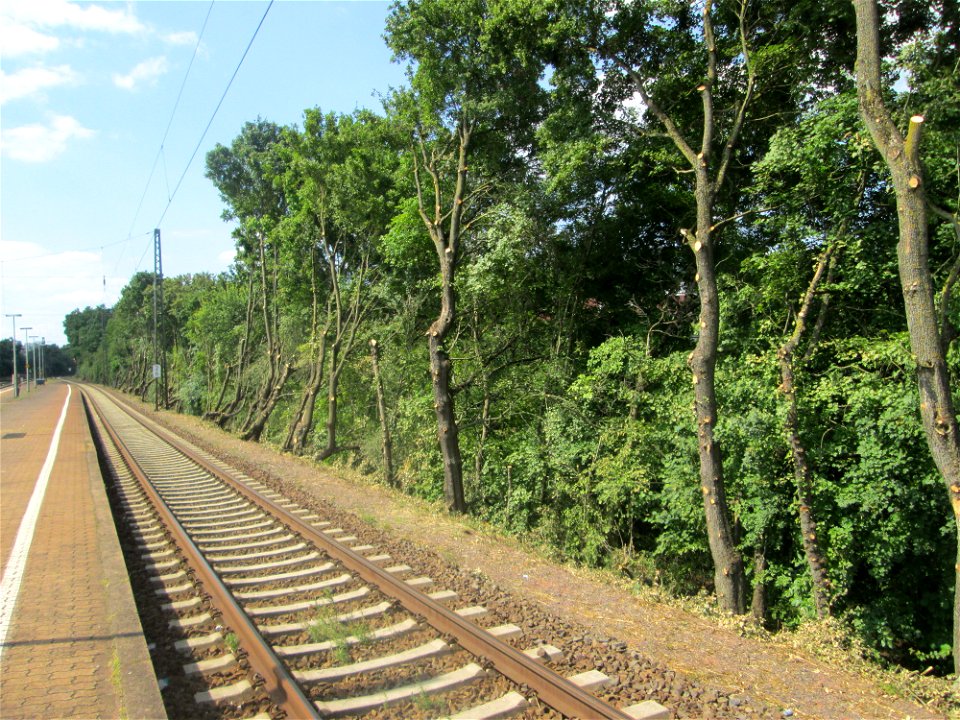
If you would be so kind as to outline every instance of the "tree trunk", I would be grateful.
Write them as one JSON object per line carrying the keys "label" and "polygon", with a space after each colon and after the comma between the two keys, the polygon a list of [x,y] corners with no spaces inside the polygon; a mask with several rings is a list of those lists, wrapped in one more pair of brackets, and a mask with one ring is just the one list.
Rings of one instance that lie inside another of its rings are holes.
{"label": "tree trunk", "polygon": [[784,396],[787,407],[784,429],[794,462],[794,474],[798,499],[798,510],[803,546],[811,578],[814,603],[818,618],[824,618],[830,614],[830,584],[826,570],[826,559],[820,547],[813,507],[813,478],[799,430],[799,418],[794,379],[794,354],[805,330],[806,324],[819,283],[832,260],[834,245],[830,243],[820,256],[813,276],[808,286],[791,335],[778,351],[781,380],[780,389]]}
{"label": "tree trunk", "polygon": [[438,439],[443,460],[444,478],[444,494],[448,510],[455,513],[462,513],[466,511],[462,480],[462,459],[459,446],[458,429],[454,413],[453,399],[450,390],[451,361],[442,346],[442,337],[431,332],[429,339],[429,352],[432,381],[435,403],[435,411],[438,427]]}
{"label": "tree trunk", "polygon": [[325,362],[325,343],[323,340],[317,357],[311,359],[310,370],[298,407],[291,418],[286,437],[281,448],[298,455],[302,454],[313,422],[313,414],[316,400],[323,377],[323,369]]}
{"label": "tree trunk", "polygon": [[428,331],[428,343],[432,384],[435,402],[434,407],[438,430],[438,440],[442,455],[444,474],[444,495],[449,512],[462,513],[466,511],[462,479],[462,459],[459,444],[459,431],[456,421],[451,386],[452,364],[442,344],[453,324],[455,316],[455,291],[453,286],[455,262],[450,253],[442,252],[440,256],[442,283],[441,314],[431,325]]}
{"label": "tree trunk", "polygon": [[441,274],[441,307],[439,316],[431,325],[427,332],[434,405],[444,472],[444,495],[449,512],[466,513],[463,485],[462,460],[451,386],[452,365],[443,343],[456,320],[456,294],[454,284],[462,226],[463,208],[466,197],[467,167],[466,162],[471,130],[463,117],[457,130],[458,146],[456,181],[448,214],[444,217],[441,202],[443,196],[438,158],[434,154],[429,159],[425,148],[421,143],[420,153],[423,160],[423,169],[432,177],[435,202],[432,207],[432,217],[427,211],[418,161],[414,166],[415,182],[417,187],[419,211],[436,248]]}
{"label": "tree trunk", "polygon": [[474,481],[476,488],[481,486],[483,471],[485,460],[485,446],[490,432],[490,415],[492,400],[490,389],[490,381],[486,368],[487,361],[483,358],[480,347],[481,343],[478,329],[480,325],[479,318],[479,310],[474,304],[473,311],[472,333],[475,346],[477,362],[480,368],[479,375],[483,396],[480,418],[480,432],[474,457]]}
{"label": "tree trunk", "polygon": [[716,128],[713,94],[718,75],[718,57],[712,22],[712,1],[706,0],[702,12],[703,28],[707,67],[705,82],[698,87],[703,107],[703,120],[699,151],[694,149],[673,120],[648,93],[645,79],[633,69],[625,67],[644,103],[665,128],[667,134],[690,165],[695,177],[694,194],[697,221],[695,234],[684,228],[681,232],[695,256],[697,272],[695,279],[700,299],[699,338],[688,360],[694,386],[701,491],[703,497],[709,545],[714,566],[715,586],[720,606],[729,612],[740,614],[746,613],[746,578],[743,561],[735,542],[725,490],[721,452],[713,433],[718,411],[715,388],[715,370],[719,340],[719,303],[712,233],[714,205],[717,190],[723,185],[754,92],[755,72],[747,40],[746,3],[742,3],[739,12],[740,55],[747,77],[732,126],[724,144],[718,168],[711,174],[712,153]]}
{"label": "tree trunk", "polygon": [[[303,454],[309,434],[312,429],[315,403],[323,378],[326,356],[327,333],[330,325],[330,306],[328,301],[327,310],[327,321],[322,332],[319,332],[318,310],[319,302],[319,294],[316,281],[316,247],[311,248],[311,293],[312,297],[311,348],[314,352],[310,366],[310,373],[304,388],[298,408],[291,419],[283,448],[298,455]],[[319,341],[319,352],[315,349]],[[325,231],[321,233],[325,238]]]}
{"label": "tree trunk", "polygon": [[292,366],[286,362],[282,367],[276,382],[269,385],[269,391],[265,399],[240,436],[241,440],[259,441],[268,420],[279,399],[290,372]]}
{"label": "tree trunk", "polygon": [[397,484],[393,466],[392,445],[383,383],[379,365],[379,348],[376,339],[371,339],[369,343],[371,352],[372,369],[376,391],[378,415],[381,427],[381,443],[384,478],[388,485],[396,488]]}
{"label": "tree trunk", "polygon": [[317,396],[323,380],[323,370],[325,363],[325,337],[321,342],[321,346],[318,355],[311,363],[310,373],[297,410],[291,420],[283,448],[298,455],[303,454],[309,434],[313,424],[313,415]]}
{"label": "tree trunk", "polygon": [[875,0],[854,0],[857,22],[857,46],[856,75],[861,114],[876,145],[890,170],[896,196],[899,222],[898,263],[911,348],[916,362],[921,418],[930,452],[943,480],[954,515],[958,543],[955,582],[953,642],[954,672],[960,675],[960,437],[934,299],[933,285],[928,259],[928,233],[927,210],[919,148],[923,118],[917,115],[911,118],[907,135],[902,137],[882,99],[879,40],[879,16]]}
{"label": "tree trunk", "polygon": [[[261,286],[261,300],[266,350],[269,366],[268,376],[261,388],[259,395],[251,407],[240,434],[241,439],[258,441],[287,381],[291,368],[290,363],[284,363],[282,357],[282,343],[279,337],[279,317],[276,305],[277,287],[277,264],[276,251],[274,247],[268,286],[266,242],[263,233],[258,233],[258,239]],[[274,299],[271,303],[271,291]]]}
{"label": "tree trunk", "polygon": [[276,363],[273,354],[268,346],[267,351],[269,358],[269,373],[267,377],[261,384],[253,401],[247,411],[246,416],[240,427],[240,431],[241,437],[246,436],[253,426],[262,412],[267,406],[275,385],[274,381],[277,376],[276,367]]}
{"label": "tree trunk", "polygon": [[204,418],[214,421],[219,427],[224,428],[229,420],[236,416],[242,406],[246,396],[246,389],[242,378],[248,362],[249,343],[253,320],[254,299],[253,286],[254,274],[250,272],[247,289],[248,294],[245,318],[244,336],[238,344],[236,371],[235,390],[233,398],[227,407],[221,407],[221,401],[225,393],[221,392],[221,397],[214,409],[204,414]]}
{"label": "tree trunk", "polygon": [[331,348],[330,359],[331,368],[328,378],[327,412],[326,429],[326,445],[319,455],[319,460],[324,460],[337,452],[337,415],[338,407],[337,403],[339,378],[342,365],[338,365],[339,357],[339,351],[338,342]]}
{"label": "tree trunk", "polygon": [[768,608],[765,575],[767,564],[765,549],[762,542],[754,548],[754,576],[753,593],[751,605],[751,614],[756,621],[762,625],[766,623]]}
{"label": "tree trunk", "polygon": [[481,412],[480,423],[481,430],[477,445],[474,461],[475,482],[478,488],[482,481],[482,477],[485,458],[484,454],[486,441],[489,435],[490,422],[491,396],[489,390],[489,384],[484,377],[483,386],[483,391],[484,395]]}
{"label": "tree trunk", "polygon": [[322,373],[317,373],[317,380],[304,395],[301,414],[295,428],[289,449],[295,454],[302,455],[306,448],[307,441],[313,426],[313,418],[317,394],[322,384]]}
{"label": "tree trunk", "polygon": [[714,565],[715,588],[721,607],[737,614],[746,613],[746,579],[743,561],[735,543],[725,489],[721,453],[714,434],[718,411],[715,387],[715,370],[719,340],[719,301],[711,235],[713,192],[704,161],[696,171],[697,229],[695,236],[688,235],[688,241],[696,257],[698,294],[700,298],[700,317],[698,342],[688,361],[694,387],[700,467],[700,480],[705,512],[709,545]]}
{"label": "tree trunk", "polygon": [[[208,409],[203,413],[203,417],[207,420],[211,412],[221,407],[225,398],[233,368],[230,364],[226,364],[220,390],[217,397],[212,406],[208,406]],[[212,384],[213,378],[208,376],[208,384]]]}

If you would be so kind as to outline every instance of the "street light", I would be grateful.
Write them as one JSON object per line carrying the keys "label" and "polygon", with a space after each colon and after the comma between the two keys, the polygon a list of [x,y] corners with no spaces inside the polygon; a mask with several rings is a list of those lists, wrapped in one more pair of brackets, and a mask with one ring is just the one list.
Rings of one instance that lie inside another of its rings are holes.
{"label": "street light", "polygon": [[37,345],[36,341],[41,336],[31,335],[30,338],[33,342],[32,344],[33,356],[34,378],[34,384],[35,390],[38,386],[37,381],[39,377],[38,370],[39,372],[39,367],[37,351]]}
{"label": "street light", "polygon": [[4,314],[12,319],[13,329],[12,341],[13,363],[12,383],[14,388],[14,396],[15,398],[19,396],[19,380],[17,372],[16,330],[16,317],[22,317],[22,313],[18,313],[14,314]]}
{"label": "street light", "polygon": [[29,326],[20,328],[25,334],[25,340],[24,344],[26,365],[25,376],[27,388],[28,394],[30,390],[30,377],[29,373],[30,369],[30,362],[29,353],[27,349],[28,342],[27,335],[27,331],[33,329],[32,327]]}

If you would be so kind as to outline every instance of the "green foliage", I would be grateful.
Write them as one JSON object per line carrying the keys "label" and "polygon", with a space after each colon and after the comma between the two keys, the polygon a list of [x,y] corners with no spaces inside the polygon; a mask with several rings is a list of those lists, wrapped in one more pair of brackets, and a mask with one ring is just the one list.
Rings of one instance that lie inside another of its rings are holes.
{"label": "green foliage", "polygon": [[554,407],[545,420],[544,441],[551,449],[547,461],[553,480],[547,522],[549,536],[563,546],[568,556],[590,564],[608,564],[620,548],[638,548],[649,552],[671,584],[695,591],[708,575],[703,529],[703,517],[699,499],[695,440],[689,430],[692,399],[688,373],[679,354],[660,359],[645,358],[643,347],[635,338],[619,337],[608,340],[591,352],[586,371],[573,380],[567,392],[568,401]]}
{"label": "green foliage", "polygon": [[100,306],[96,308],[87,307],[83,311],[74,310],[65,317],[63,324],[70,348],[76,360],[76,373],[82,379],[100,382],[105,382],[108,376],[107,361],[105,356],[106,344],[105,336],[106,325],[114,310]]}
{"label": "green foliage", "polygon": [[[952,569],[953,540],[940,480],[928,455],[920,423],[913,368],[905,335],[871,341],[838,343],[836,367],[815,386],[811,399],[821,420],[822,444],[816,461],[825,469],[823,483],[835,501],[828,524],[836,590],[861,635],[871,644],[897,656],[904,643],[931,642],[937,637],[936,627],[946,626],[952,606],[932,578],[948,579]],[[898,590],[905,586],[913,589],[909,597]]]}
{"label": "green foliage", "polygon": [[[408,493],[439,501],[443,474],[424,333],[437,316],[440,278],[413,176],[416,162],[428,221],[435,202],[447,213],[458,124],[471,128],[467,201],[456,276],[457,322],[447,338],[469,509],[509,532],[538,538],[562,559],[608,568],[679,593],[711,592],[714,575],[705,532],[688,358],[698,331],[693,259],[676,228],[692,226],[691,181],[672,144],[632,100],[635,87],[625,68],[638,71],[687,136],[697,137],[704,119],[697,91],[705,63],[698,6],[671,0],[595,4],[526,0],[412,0],[393,4],[385,38],[399,59],[410,63],[409,84],[388,96],[383,116],[361,110],[347,116],[306,109],[302,129],[256,120],[207,156],[207,169],[236,225],[237,260],[230,273],[165,278],[166,309],[160,320],[173,401],[184,412],[204,414],[235,394],[242,400],[222,425],[236,430],[255,409],[254,397],[275,371],[269,352],[293,365],[261,438],[280,444],[297,412],[322,335],[332,348],[338,320],[356,297],[363,303],[352,352],[339,356],[338,442],[345,449],[331,459],[365,473],[381,472],[381,433],[367,340],[377,339],[398,483]],[[811,497],[837,613],[884,658],[909,665],[938,661],[949,653],[955,527],[922,433],[897,272],[897,219],[886,175],[862,128],[849,84],[851,11],[848,3],[750,3],[751,48],[761,87],[736,158],[715,202],[721,319],[717,430],[738,549],[748,563],[748,578],[766,589],[770,625],[794,627],[815,615],[799,526],[797,488],[785,431],[777,352],[791,332],[817,258],[830,245],[834,264],[819,288],[794,363],[799,432],[812,473]],[[924,158],[928,196],[937,206],[930,249],[936,288],[944,288],[960,250],[960,240],[948,218],[957,211],[956,17],[933,24],[924,3],[905,3],[885,41],[910,87],[892,98],[902,117],[925,112]],[[64,323],[80,375],[141,391],[152,361],[152,275],[134,275],[115,307],[75,310]],[[718,51],[724,63],[715,88],[718,139],[728,131],[745,72],[733,5],[714,4]],[[323,426],[329,403],[324,383],[314,403],[314,428]],[[348,629],[322,621],[313,633],[343,640]],[[960,324],[960,295],[955,289],[944,315]],[[960,367],[960,342],[947,354],[954,379]],[[323,440],[307,438],[306,454],[322,452]],[[748,562],[759,552],[767,563],[762,574]],[[436,198],[428,167],[440,177]]]}

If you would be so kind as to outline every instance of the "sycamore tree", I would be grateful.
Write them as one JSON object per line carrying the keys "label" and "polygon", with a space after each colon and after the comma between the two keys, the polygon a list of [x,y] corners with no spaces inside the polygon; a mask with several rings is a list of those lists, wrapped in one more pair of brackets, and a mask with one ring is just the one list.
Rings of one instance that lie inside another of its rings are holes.
{"label": "sycamore tree", "polygon": [[[696,347],[688,359],[694,387],[701,485],[710,548],[715,568],[715,588],[723,608],[736,613],[745,612],[747,586],[743,560],[737,546],[728,502],[719,443],[715,435],[718,412],[715,382],[719,335],[720,306],[716,265],[717,198],[729,173],[756,92],[757,68],[752,39],[754,20],[745,1],[733,7],[716,7],[707,0],[698,13],[686,3],[615,3],[602,51],[611,70],[623,79],[622,86],[635,92],[647,111],[679,153],[684,172],[693,174],[690,189],[695,210],[691,224],[677,228],[696,259],[694,282],[700,305]],[[677,108],[674,99],[678,95],[691,105],[699,95],[699,118],[683,105]]]}
{"label": "sycamore tree", "polygon": [[410,147],[409,160],[416,193],[416,211],[435,250],[440,278],[440,312],[427,330],[435,413],[443,465],[445,501],[451,512],[464,512],[463,465],[452,387],[454,370],[448,346],[460,320],[458,312],[457,273],[466,256],[466,243],[493,202],[494,187],[505,184],[523,163],[544,91],[541,85],[545,66],[536,48],[541,41],[539,30],[548,21],[549,7],[511,0],[413,0],[394,4],[387,22],[387,41],[398,59],[409,62],[409,91],[395,93],[390,102],[390,112],[409,128]]}
{"label": "sycamore tree", "polygon": [[[299,403],[290,420],[283,448],[302,453],[313,426],[314,406],[324,380],[327,385],[326,442],[318,457],[325,459],[341,449],[337,440],[339,383],[354,351],[364,321],[374,307],[375,299],[377,245],[394,213],[392,181],[397,159],[387,121],[366,111],[344,116],[313,109],[306,111],[303,132],[290,131],[285,154],[288,162],[283,181],[291,204],[291,212],[281,228],[289,240],[285,244],[284,261],[291,274],[301,276],[300,293],[291,292],[292,306],[309,309],[309,340],[304,346],[308,371]],[[298,269],[308,265],[307,273]]]}
{"label": "sycamore tree", "polygon": [[[919,113],[909,116],[905,131],[890,108],[882,70],[881,21],[876,0],[854,0],[857,22],[857,46],[856,77],[862,117],[888,169],[897,204],[899,225],[898,264],[911,349],[916,364],[920,414],[930,452],[943,480],[956,522],[958,539],[955,585],[953,648],[954,670],[960,675],[960,436],[947,357],[950,343],[950,294],[957,272],[951,272],[940,295],[939,309],[930,261],[929,210],[921,147],[925,116]],[[940,14],[945,23],[953,21],[956,32],[956,17]],[[956,59],[956,46],[954,41],[952,54]]]}
{"label": "sycamore tree", "polygon": [[238,260],[250,268],[251,289],[256,287],[265,345],[263,358],[267,371],[259,390],[250,407],[239,431],[244,439],[259,439],[289,377],[291,366],[287,360],[280,332],[280,309],[278,303],[278,286],[280,281],[279,238],[275,232],[276,226],[287,211],[287,200],[274,180],[282,173],[277,148],[282,139],[282,128],[268,121],[248,122],[229,148],[219,144],[207,154],[207,177],[213,181],[227,207],[223,214],[224,219],[238,221],[234,233],[238,247]]}

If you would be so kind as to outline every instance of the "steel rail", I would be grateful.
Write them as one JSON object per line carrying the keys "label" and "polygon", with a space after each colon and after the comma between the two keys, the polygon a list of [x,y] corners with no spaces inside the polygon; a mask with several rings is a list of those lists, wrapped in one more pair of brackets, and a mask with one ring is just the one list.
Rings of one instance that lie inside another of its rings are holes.
{"label": "steel rail", "polygon": [[408,610],[423,616],[432,627],[451,636],[465,649],[488,660],[502,674],[519,685],[525,685],[535,692],[539,699],[564,715],[574,718],[591,718],[611,720],[630,720],[630,716],[549,669],[536,660],[530,658],[392,575],[354,551],[324,534],[271,500],[262,496],[184,445],[169,431],[151,422],[152,427],[123,403],[117,403],[132,418],[151,431],[163,435],[164,439],[196,464],[260,506],[268,509],[279,519],[316,544],[385,594],[396,599]]}
{"label": "steel rail", "polygon": [[[237,635],[241,646],[246,652],[251,666],[264,680],[267,693],[292,718],[320,718],[318,711],[256,628],[199,550],[153,486],[140,466],[101,410],[95,399],[85,390],[81,390],[84,399],[95,412],[124,461],[138,481],[180,548],[184,550],[187,562],[196,573],[226,622]],[[131,418],[139,420],[128,412]]]}

